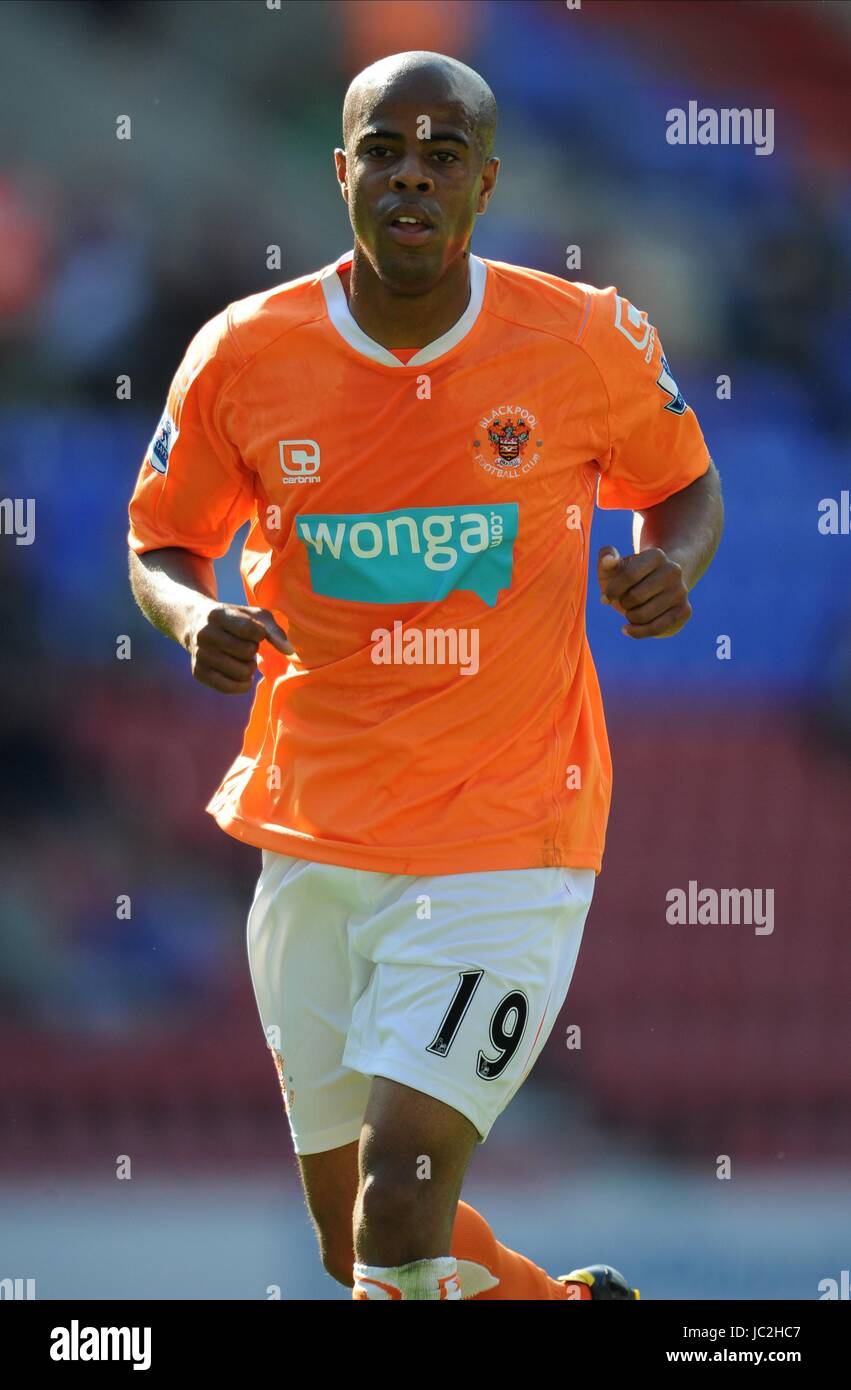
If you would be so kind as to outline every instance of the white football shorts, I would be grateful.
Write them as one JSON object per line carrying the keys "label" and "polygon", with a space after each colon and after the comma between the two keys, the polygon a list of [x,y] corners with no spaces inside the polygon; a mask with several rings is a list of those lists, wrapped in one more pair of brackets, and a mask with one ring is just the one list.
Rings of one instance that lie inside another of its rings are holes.
{"label": "white football shorts", "polygon": [[556,867],[425,876],[398,875],[325,864],[262,850],[263,863],[246,929],[251,979],[265,1036],[276,1064],[296,1154],[320,1153],[358,1140],[373,1075],[387,1077],[440,1100],[464,1114],[477,1127],[480,1144],[528,1074],[550,1034],[570,985],[595,884],[595,870]]}

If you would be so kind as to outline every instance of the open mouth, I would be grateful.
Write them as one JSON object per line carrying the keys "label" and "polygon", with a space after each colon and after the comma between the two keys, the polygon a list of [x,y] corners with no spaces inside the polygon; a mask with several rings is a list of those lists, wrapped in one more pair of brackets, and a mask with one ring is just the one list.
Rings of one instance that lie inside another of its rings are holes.
{"label": "open mouth", "polygon": [[434,233],[434,228],[422,218],[414,214],[407,214],[401,213],[390,220],[387,225],[390,234],[394,240],[403,244],[418,244],[427,240]]}

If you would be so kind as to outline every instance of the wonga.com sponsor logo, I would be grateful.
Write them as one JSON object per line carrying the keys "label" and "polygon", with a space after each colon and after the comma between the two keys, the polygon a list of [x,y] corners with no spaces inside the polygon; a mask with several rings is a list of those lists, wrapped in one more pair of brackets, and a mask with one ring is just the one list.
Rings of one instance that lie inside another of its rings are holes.
{"label": "wonga.com sponsor logo", "polygon": [[296,532],[307,548],[313,592],[333,598],[379,604],[438,601],[457,590],[472,590],[489,606],[495,606],[500,591],[511,587],[514,544],[518,528],[518,506],[514,502],[483,507],[461,506],[346,515],[309,515],[296,517]]}

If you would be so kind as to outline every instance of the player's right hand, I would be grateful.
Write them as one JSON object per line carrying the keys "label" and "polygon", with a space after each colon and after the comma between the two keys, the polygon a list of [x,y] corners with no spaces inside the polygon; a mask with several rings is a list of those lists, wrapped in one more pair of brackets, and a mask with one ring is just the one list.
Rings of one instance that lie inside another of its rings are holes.
{"label": "player's right hand", "polygon": [[240,694],[250,691],[257,666],[257,654],[260,641],[267,641],[285,655],[294,655],[294,650],[285,633],[269,610],[251,606],[216,603],[200,612],[190,625],[185,646],[190,653],[192,676],[203,684],[223,693]]}

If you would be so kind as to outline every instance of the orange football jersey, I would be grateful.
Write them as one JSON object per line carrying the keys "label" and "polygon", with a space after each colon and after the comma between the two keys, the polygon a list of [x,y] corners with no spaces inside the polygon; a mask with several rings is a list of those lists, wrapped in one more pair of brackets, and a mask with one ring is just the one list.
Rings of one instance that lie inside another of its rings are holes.
{"label": "orange football jersey", "polygon": [[251,520],[241,565],[247,603],[272,609],[298,654],[291,660],[262,642],[257,685],[242,748],[207,807],[224,831],[258,847],[345,866],[412,875],[562,865],[600,869],[611,791],[611,766],[598,682],[584,631],[593,505],[633,509],[655,505],[705,473],[710,460],[698,422],[678,391],[652,324],[621,296],[530,269],[470,256],[470,302],[459,322],[441,338],[402,358],[370,339],[353,319],[338,272],[350,264],[351,251],[320,271],[232,304],[199,330],[174,378],[162,418],[143,461],[130,505],[130,545],[137,553],[175,545],[214,559],[225,554],[238,527]]}

